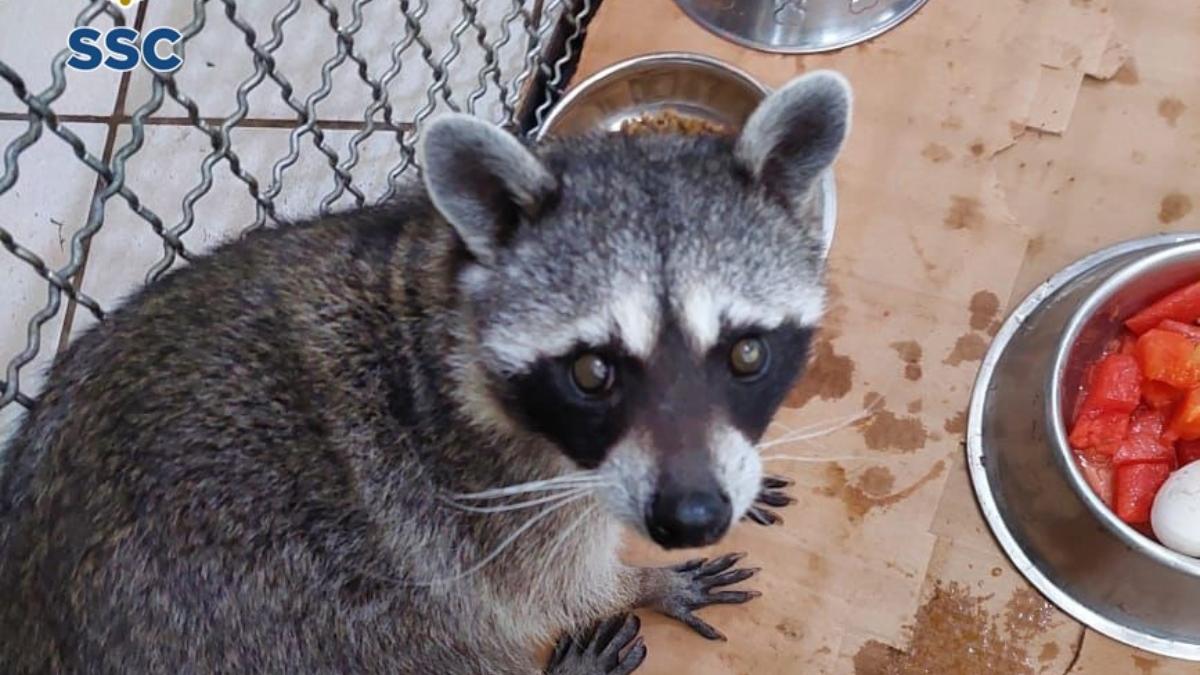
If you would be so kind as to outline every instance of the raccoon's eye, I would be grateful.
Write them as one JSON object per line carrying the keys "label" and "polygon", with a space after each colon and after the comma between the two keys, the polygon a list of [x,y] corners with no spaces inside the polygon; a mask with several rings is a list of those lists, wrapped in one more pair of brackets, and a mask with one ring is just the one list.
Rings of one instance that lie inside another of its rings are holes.
{"label": "raccoon's eye", "polygon": [[768,354],[766,345],[760,338],[751,337],[738,340],[733,346],[730,355],[730,368],[735,375],[741,378],[750,378],[762,372],[766,366]]}
{"label": "raccoon's eye", "polygon": [[575,386],[583,393],[589,396],[596,396],[605,393],[611,389],[615,380],[615,370],[611,364],[602,357],[594,353],[585,353],[576,358],[572,366],[571,374]]}

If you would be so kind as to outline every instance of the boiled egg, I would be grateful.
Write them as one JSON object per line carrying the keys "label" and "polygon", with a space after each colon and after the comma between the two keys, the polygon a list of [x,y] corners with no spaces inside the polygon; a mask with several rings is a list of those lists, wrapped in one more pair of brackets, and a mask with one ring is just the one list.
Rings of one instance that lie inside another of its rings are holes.
{"label": "boiled egg", "polygon": [[1193,462],[1170,475],[1156,495],[1151,512],[1151,523],[1154,533],[1162,544],[1175,551],[1189,556],[1200,557],[1200,462]]}

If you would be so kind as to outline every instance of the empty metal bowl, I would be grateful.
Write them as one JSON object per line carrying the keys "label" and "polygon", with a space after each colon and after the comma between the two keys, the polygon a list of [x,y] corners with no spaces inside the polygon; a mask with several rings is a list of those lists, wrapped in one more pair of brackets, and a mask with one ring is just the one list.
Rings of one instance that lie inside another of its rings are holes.
{"label": "empty metal bowl", "polygon": [[1122,321],[1166,292],[1200,277],[1200,234],[1158,235],[1119,244],[1075,262],[1033,291],[1006,320],[985,358],[971,399],[967,437],[968,468],[981,509],[996,538],[1019,571],[1052,602],[1082,623],[1118,641],[1166,656],[1200,661],[1200,561],[1172,552],[1119,520],[1085,482],[1068,444],[1065,420],[1079,395],[1084,368],[1120,330]]}
{"label": "empty metal bowl", "polygon": [[[770,90],[745,72],[714,58],[692,53],[669,52],[640,56],[611,65],[574,86],[549,113],[537,134],[538,140],[547,136],[570,136],[599,130],[615,132],[620,130],[623,123],[666,111],[739,130]],[[822,230],[826,253],[832,244],[836,223],[836,188],[832,170],[822,175]]]}
{"label": "empty metal bowl", "polygon": [[897,26],[920,8],[927,0],[675,0],[680,8],[702,27],[723,38],[750,48],[769,52],[792,53],[814,53],[844,48],[873,38]]}

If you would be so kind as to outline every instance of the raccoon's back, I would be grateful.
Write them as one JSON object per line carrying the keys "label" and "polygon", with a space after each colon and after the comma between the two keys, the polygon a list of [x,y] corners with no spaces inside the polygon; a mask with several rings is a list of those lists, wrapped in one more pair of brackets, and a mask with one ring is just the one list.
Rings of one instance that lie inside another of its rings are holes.
{"label": "raccoon's back", "polygon": [[389,212],[334,219],[262,234],[227,246],[131,298],[104,323],[78,339],[55,363],[37,406],[21,424],[4,456],[0,484],[0,592],[8,609],[0,611],[0,633],[10,636],[73,623],[63,612],[83,612],[69,584],[97,558],[132,545],[155,549],[163,559],[215,556],[253,558],[268,548],[273,556],[285,543],[315,561],[368,560],[374,535],[347,466],[345,437],[370,445],[372,434],[391,431],[373,427],[369,406],[379,406],[379,388],[389,367],[384,344],[390,336],[389,260],[400,236],[400,214]]}

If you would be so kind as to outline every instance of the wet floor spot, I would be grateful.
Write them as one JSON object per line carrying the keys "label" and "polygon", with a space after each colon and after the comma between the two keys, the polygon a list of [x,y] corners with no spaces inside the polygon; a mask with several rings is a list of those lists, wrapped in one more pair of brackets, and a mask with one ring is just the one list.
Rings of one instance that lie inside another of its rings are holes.
{"label": "wet floor spot", "polygon": [[985,356],[989,343],[982,337],[975,333],[967,333],[958,338],[952,351],[944,361],[946,365],[957,366],[967,362],[980,361]]}
{"label": "wet floor spot", "polygon": [[944,219],[945,226],[953,230],[973,229],[982,225],[984,220],[982,205],[978,199],[969,197],[952,196],[950,207]]}
{"label": "wet floor spot", "polygon": [[1000,308],[1000,301],[996,294],[987,290],[982,290],[975,293],[971,298],[969,307],[970,313],[970,324],[972,329],[985,332],[997,318]]}
{"label": "wet floor spot", "polygon": [[1179,220],[1189,214],[1193,209],[1193,204],[1191,199],[1186,195],[1176,192],[1165,195],[1162,199],[1158,216],[1159,221],[1164,224],[1168,224]]}
{"label": "wet floor spot", "polygon": [[786,398],[783,405],[792,408],[800,408],[816,398],[823,400],[837,400],[847,395],[852,389],[855,363],[847,356],[837,354],[831,341],[827,339],[819,339],[814,346],[812,359],[805,373]]}
{"label": "wet floor spot", "polygon": [[953,158],[953,155],[948,148],[940,144],[931,142],[925,146],[921,154],[925,158],[934,163],[943,163]]}

